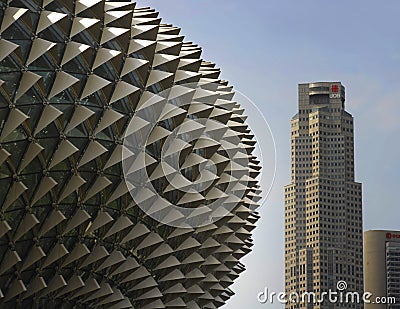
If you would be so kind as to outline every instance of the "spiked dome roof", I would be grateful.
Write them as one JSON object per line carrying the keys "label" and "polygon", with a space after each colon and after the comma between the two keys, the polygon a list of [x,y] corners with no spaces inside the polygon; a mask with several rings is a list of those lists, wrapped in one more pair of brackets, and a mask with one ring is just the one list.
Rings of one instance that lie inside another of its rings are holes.
{"label": "spiked dome roof", "polygon": [[[256,211],[259,192],[256,177],[259,172],[258,162],[252,154],[254,143],[239,104],[232,100],[234,93],[228,83],[218,79],[220,71],[211,63],[201,60],[201,48],[185,41],[178,27],[162,24],[157,12],[149,8],[139,9],[133,2],[94,0],[14,0],[0,2],[0,298],[0,307],[7,308],[214,308],[222,306],[234,293],[228,288],[245,268],[239,261],[252,247],[251,233],[259,216]],[[220,198],[230,207],[215,221],[195,225],[204,213],[199,210]],[[151,195],[146,195],[145,186],[138,188],[137,176],[147,174],[145,184],[151,184]],[[186,221],[185,216],[174,211],[190,208],[193,221]],[[164,204],[182,207],[164,213]],[[176,105],[176,99],[184,97],[186,104]],[[140,142],[142,152],[134,151]]]}

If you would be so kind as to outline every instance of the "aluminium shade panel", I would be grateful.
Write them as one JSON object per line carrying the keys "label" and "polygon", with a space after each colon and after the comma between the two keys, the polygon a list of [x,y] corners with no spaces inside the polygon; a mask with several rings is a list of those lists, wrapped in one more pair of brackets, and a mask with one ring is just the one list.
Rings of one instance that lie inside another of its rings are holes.
{"label": "aluminium shade panel", "polygon": [[[198,117],[214,119],[236,132],[246,146],[247,164],[229,165],[229,159],[217,150],[221,147],[219,140],[190,144],[182,165],[186,169],[197,170],[204,160],[202,154],[213,150],[221,183],[228,182],[233,169],[246,169],[255,178],[257,161],[252,154],[253,147],[252,136],[242,116],[240,106],[232,100],[234,93],[228,83],[219,79],[220,70],[213,64],[202,60],[200,47],[184,40],[179,28],[162,23],[157,12],[149,8],[136,8],[135,2],[94,0],[90,1],[15,0],[0,2],[0,291],[0,307],[6,308],[214,308],[222,306],[234,293],[228,288],[244,269],[239,260],[251,250],[251,231],[259,217],[256,211],[259,188],[253,177],[246,181],[236,180],[238,190],[244,193],[227,216],[211,224],[199,227],[183,228],[158,222],[136,205],[124,178],[122,165],[123,139],[130,122],[140,107],[140,99],[188,83],[212,83],[218,86],[203,104],[195,104],[178,109],[171,107],[171,112],[164,116],[163,125],[155,125],[146,154],[146,162],[151,162],[152,181],[169,180],[156,170],[161,164],[156,145],[165,141],[175,126]],[[191,203],[196,207],[208,199],[215,199],[220,192],[210,190],[205,196],[198,192],[171,200],[186,206]],[[217,136],[218,128],[208,126],[209,136]],[[155,188],[168,197],[169,186]],[[141,127],[139,119],[134,128]]]}

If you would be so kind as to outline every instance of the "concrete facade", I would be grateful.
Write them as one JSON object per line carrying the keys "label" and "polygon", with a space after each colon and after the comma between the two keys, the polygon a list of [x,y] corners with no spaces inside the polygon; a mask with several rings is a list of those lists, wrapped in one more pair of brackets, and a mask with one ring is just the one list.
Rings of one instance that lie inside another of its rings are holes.
{"label": "concrete facade", "polygon": [[364,273],[365,291],[366,291],[372,294],[371,300],[376,297],[396,297],[396,304],[379,304],[367,303],[364,308],[383,309],[385,308],[396,309],[400,308],[400,231],[378,230],[372,230],[364,232]]}
{"label": "concrete facade", "polygon": [[[362,234],[362,185],[354,180],[354,144],[353,117],[345,109],[345,87],[339,82],[318,82],[299,85],[298,90],[299,103],[298,112],[291,120],[291,183],[285,187],[285,285],[287,294],[295,293],[313,292],[317,295],[329,289],[336,290],[337,281],[346,280],[348,291],[363,291]],[[285,308],[332,308],[340,306],[324,302],[320,304],[305,304],[287,303]],[[346,304],[350,308],[362,308],[359,304]]]}

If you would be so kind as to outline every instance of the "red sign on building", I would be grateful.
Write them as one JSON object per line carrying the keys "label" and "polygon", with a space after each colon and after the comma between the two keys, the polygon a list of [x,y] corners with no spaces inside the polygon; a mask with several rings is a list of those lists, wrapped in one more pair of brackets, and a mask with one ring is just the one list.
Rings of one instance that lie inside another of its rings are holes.
{"label": "red sign on building", "polygon": [[386,238],[389,239],[396,238],[400,238],[400,234],[394,234],[389,232],[387,233],[386,234]]}

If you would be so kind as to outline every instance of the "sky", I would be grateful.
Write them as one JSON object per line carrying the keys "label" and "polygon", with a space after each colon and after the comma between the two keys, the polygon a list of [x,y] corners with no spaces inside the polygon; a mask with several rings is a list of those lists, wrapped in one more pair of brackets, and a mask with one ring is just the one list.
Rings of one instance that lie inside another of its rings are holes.
{"label": "sky", "polygon": [[[159,11],[164,23],[169,23],[181,28],[186,40],[199,44],[203,49],[202,59],[214,62],[222,69],[221,78],[228,80],[234,87],[253,101],[261,111],[272,131],[276,145],[277,161],[276,178],[270,194],[259,210],[261,217],[254,232],[254,251],[243,259],[246,269],[232,287],[236,294],[223,308],[228,309],[257,308],[282,308],[280,304],[259,304],[256,295],[264,289],[279,292],[283,290],[283,186],[290,182],[289,148],[290,142],[290,119],[297,111],[297,84],[316,81],[341,81],[346,88],[346,109],[354,116],[356,180],[363,183],[364,230],[375,229],[400,229],[398,193],[400,173],[400,121],[400,22],[399,18],[400,4],[398,0],[373,1],[365,0],[340,0],[336,1],[306,0],[301,1],[287,0],[272,1],[262,0],[139,0],[138,7],[150,6]],[[273,169],[273,163],[264,162],[264,169]]]}

